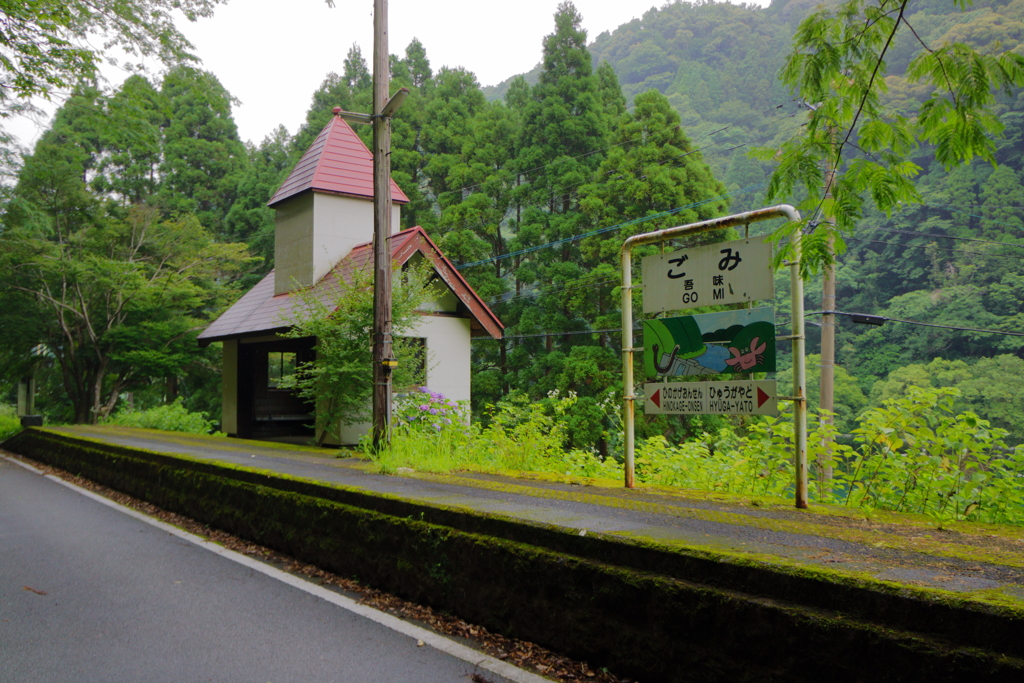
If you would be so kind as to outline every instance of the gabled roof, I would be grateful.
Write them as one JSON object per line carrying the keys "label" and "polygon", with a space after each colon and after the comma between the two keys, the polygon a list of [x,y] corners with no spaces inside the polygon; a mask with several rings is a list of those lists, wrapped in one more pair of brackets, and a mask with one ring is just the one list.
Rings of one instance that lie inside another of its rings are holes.
{"label": "gabled roof", "polygon": [[[374,190],[372,154],[348,123],[335,115],[304,154],[269,202],[268,206],[272,207],[288,198],[309,191],[372,199]],[[392,179],[391,184],[392,202],[400,204],[408,203],[409,199]]]}
{"label": "gabled roof", "polygon": [[[214,341],[276,333],[287,330],[303,300],[293,292],[274,296],[274,272],[272,271],[208,327],[198,338],[199,344],[204,347]],[[438,275],[464,306],[471,320],[471,330],[474,337],[487,334],[496,339],[501,339],[504,326],[428,236],[420,226],[394,234],[389,240],[392,260],[401,266],[418,253],[430,261]],[[357,246],[311,289],[318,299],[327,303],[337,291],[339,280],[347,280],[353,271],[373,268],[373,254],[370,242]]]}

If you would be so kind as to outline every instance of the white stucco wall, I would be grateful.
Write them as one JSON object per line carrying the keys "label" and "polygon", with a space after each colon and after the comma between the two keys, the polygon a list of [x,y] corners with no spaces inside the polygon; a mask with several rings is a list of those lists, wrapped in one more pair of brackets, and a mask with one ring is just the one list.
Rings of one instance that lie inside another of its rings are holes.
{"label": "white stucco wall", "polygon": [[[324,276],[357,245],[372,241],[374,225],[373,200],[314,193],[314,203],[313,208],[315,215],[313,253],[313,278],[316,282]],[[398,232],[400,225],[400,206],[392,204],[392,233]]]}
{"label": "white stucco wall", "polygon": [[[427,358],[427,387],[432,391],[441,393],[446,397],[456,401],[469,401],[471,396],[471,340],[469,319],[425,314],[415,329],[406,336],[426,338]],[[339,444],[344,445],[353,445],[372,428],[369,423],[341,426]]]}
{"label": "white stucco wall", "polygon": [[414,331],[407,335],[413,337],[425,337],[427,349],[427,386],[430,390],[444,394],[448,398],[458,401],[470,400],[471,364],[471,340],[469,319],[444,316],[424,315]]}

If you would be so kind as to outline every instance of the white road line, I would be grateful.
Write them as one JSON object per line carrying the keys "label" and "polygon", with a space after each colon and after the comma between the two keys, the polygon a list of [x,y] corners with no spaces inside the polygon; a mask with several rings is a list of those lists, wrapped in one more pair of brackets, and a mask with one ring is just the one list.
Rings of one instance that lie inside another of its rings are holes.
{"label": "white road line", "polygon": [[368,606],[278,569],[172,526],[52,475],[46,475],[37,468],[13,458],[0,454],[0,457],[75,491],[84,496],[246,567],[291,586],[409,637],[459,659],[518,683],[551,683],[549,679],[536,675],[473,649],[437,633],[409,623],[389,614]]}

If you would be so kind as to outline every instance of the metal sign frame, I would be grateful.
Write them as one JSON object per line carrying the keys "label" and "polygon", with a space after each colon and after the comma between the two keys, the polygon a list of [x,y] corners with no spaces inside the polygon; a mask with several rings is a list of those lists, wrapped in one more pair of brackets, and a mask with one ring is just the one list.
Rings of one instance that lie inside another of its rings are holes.
{"label": "metal sign frame", "polygon": [[[792,222],[800,221],[800,213],[791,205],[780,205],[629,237],[621,247],[622,295],[623,410],[625,453],[625,487],[634,488],[635,414],[635,396],[633,371],[634,353],[643,349],[634,347],[633,312],[632,255],[632,249],[637,246],[657,243],[685,236],[777,218],[785,218]],[[789,263],[791,282],[792,334],[788,336],[792,342],[793,364],[793,397],[784,397],[794,402],[794,442],[796,471],[795,504],[797,508],[807,508],[807,419],[803,282],[799,272],[801,253],[801,235],[797,230],[791,237],[793,260]]]}

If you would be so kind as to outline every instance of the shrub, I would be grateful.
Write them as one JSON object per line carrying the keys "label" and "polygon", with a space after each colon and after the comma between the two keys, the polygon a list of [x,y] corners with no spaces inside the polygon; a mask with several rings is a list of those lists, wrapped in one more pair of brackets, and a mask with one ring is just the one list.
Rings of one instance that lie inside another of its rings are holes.
{"label": "shrub", "polygon": [[4,405],[0,405],[0,441],[4,440],[21,430],[21,424],[19,418],[15,415],[15,411],[12,407]]}
{"label": "shrub", "polygon": [[956,388],[932,389],[910,386],[906,395],[887,400],[882,407],[867,411],[860,420],[861,426],[854,432],[862,444],[836,478],[844,490],[845,504],[927,514],[940,519],[977,519],[982,521],[1024,523],[1024,448],[1008,449],[1004,440],[1008,431],[992,426],[972,412],[956,413],[953,402],[960,393]]}
{"label": "shrub", "polygon": [[[1024,524],[1024,448],[1006,448],[1005,432],[970,412],[957,414],[953,404],[959,390],[910,388],[907,393],[861,415],[853,446],[837,442],[835,428],[816,414],[809,419],[807,443],[811,498],[820,502],[929,515],[939,520],[962,519],[998,523]],[[554,393],[539,403],[514,395],[487,409],[488,426],[466,425],[465,407],[425,390],[400,401],[390,447],[372,455],[383,471],[405,466],[423,471],[508,470],[543,472],[591,478],[622,479],[624,466],[613,458],[602,458],[596,451],[568,448],[565,417],[575,410],[577,396]],[[777,416],[751,422],[745,435],[728,428],[676,445],[661,435],[638,441],[635,454],[636,480],[643,483],[748,495],[792,496],[794,484],[793,427],[791,408]],[[834,472],[830,482],[821,483],[818,472],[825,466]]]}
{"label": "shrub", "polygon": [[122,411],[104,421],[105,424],[199,434],[209,434],[214,432],[215,423],[207,418],[207,412],[189,412],[183,405],[180,398],[171,403],[140,411]]}
{"label": "shrub", "polygon": [[398,398],[390,445],[374,452],[367,439],[363,448],[383,471],[392,471],[402,466],[424,471],[449,471],[467,469],[487,471],[508,470],[578,474],[595,470],[594,453],[570,450],[566,457],[566,430],[563,424],[565,415],[577,401],[574,393],[562,398],[554,391],[545,402],[533,402],[522,396],[513,396],[488,409],[488,425],[469,424],[467,406],[425,389]]}

